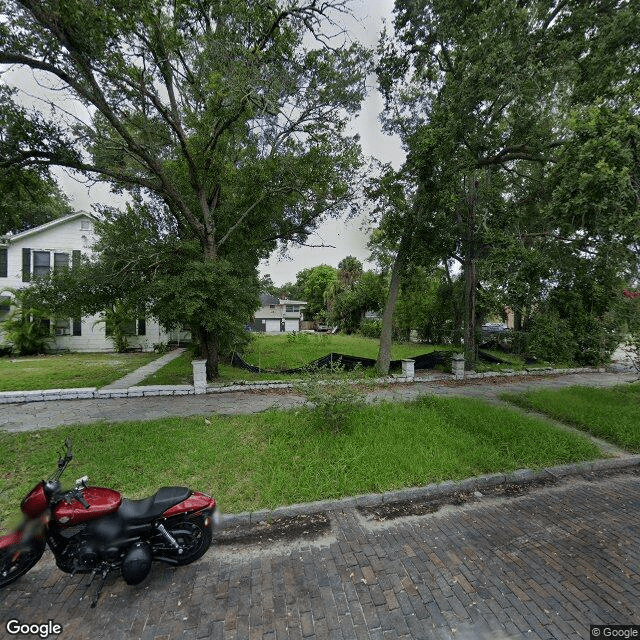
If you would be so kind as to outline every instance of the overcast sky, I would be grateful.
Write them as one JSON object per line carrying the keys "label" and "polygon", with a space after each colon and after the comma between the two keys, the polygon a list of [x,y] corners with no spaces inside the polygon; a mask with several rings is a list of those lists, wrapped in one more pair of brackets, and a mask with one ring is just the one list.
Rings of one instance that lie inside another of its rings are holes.
{"label": "overcast sky", "polygon": [[[367,217],[364,211],[363,215],[356,219],[329,220],[320,227],[317,233],[309,238],[308,243],[331,245],[336,248],[314,248],[304,247],[290,250],[287,259],[274,254],[270,260],[261,265],[262,274],[269,273],[276,284],[295,281],[296,274],[303,269],[321,264],[336,266],[340,260],[348,255],[353,255],[364,262],[369,254],[367,247],[368,233],[361,228]],[[353,122],[354,131],[359,132],[363,155],[370,157],[374,157],[381,161],[392,163],[395,168],[400,168],[405,156],[398,139],[390,137],[382,133],[378,118],[383,106],[382,99],[376,88],[375,77],[370,77],[368,81],[369,93],[359,117]],[[356,19],[348,21],[347,26],[353,39],[371,47],[376,47],[383,24],[383,18],[391,22],[394,0],[354,0],[351,6]]]}
{"label": "overcast sky", "polygon": [[[312,245],[331,245],[335,248],[325,247],[318,248],[306,247],[291,249],[284,259],[278,252],[260,266],[261,275],[269,273],[276,284],[294,281],[297,273],[303,269],[321,264],[336,266],[340,260],[348,255],[356,256],[364,262],[369,254],[366,245],[369,233],[361,228],[367,217],[365,212],[357,218],[326,221],[307,242]],[[384,162],[391,162],[397,169],[405,158],[399,140],[387,136],[382,133],[378,117],[382,109],[382,99],[376,88],[375,78],[371,76],[368,80],[369,93],[359,116],[353,123],[353,131],[359,133],[363,154],[367,157],[374,157]],[[351,7],[355,17],[346,19],[345,25],[351,39],[372,47],[376,45],[385,19],[390,23],[394,0],[352,0]],[[69,197],[74,208],[89,212],[94,204],[108,204],[118,207],[124,202],[123,198],[112,194],[107,184],[89,184],[86,180],[80,181],[64,170],[55,170],[55,174],[63,190]],[[23,92],[22,98],[27,105],[31,101],[30,95],[39,93],[32,73],[22,68],[16,68],[2,75],[3,81],[18,86]],[[82,106],[69,103],[63,106],[73,112]]]}

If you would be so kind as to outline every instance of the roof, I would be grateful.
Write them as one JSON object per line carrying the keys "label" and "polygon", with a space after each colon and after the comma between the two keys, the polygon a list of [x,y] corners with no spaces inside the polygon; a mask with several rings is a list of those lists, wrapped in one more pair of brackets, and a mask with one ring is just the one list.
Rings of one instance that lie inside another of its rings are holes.
{"label": "roof", "polygon": [[290,300],[286,299],[280,299],[278,304],[285,305],[307,305],[307,301]]}
{"label": "roof", "polygon": [[98,218],[92,214],[84,212],[77,212],[72,214],[62,217],[32,228],[25,231],[14,234],[9,234],[0,237],[0,241],[11,242],[15,240],[24,238],[29,236],[65,223],[81,217],[90,218],[97,222]]}
{"label": "roof", "polygon": [[264,307],[274,304],[279,304],[278,299],[272,295],[267,293],[262,293],[260,296],[260,304]]}

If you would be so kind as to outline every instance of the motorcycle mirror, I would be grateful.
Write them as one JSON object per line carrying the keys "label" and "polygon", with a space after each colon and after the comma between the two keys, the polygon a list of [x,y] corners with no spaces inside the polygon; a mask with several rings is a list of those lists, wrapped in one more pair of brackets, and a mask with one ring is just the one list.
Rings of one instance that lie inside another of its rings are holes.
{"label": "motorcycle mirror", "polygon": [[73,458],[72,449],[72,441],[70,437],[65,438],[65,445],[67,450],[66,455],[65,457],[70,460]]}

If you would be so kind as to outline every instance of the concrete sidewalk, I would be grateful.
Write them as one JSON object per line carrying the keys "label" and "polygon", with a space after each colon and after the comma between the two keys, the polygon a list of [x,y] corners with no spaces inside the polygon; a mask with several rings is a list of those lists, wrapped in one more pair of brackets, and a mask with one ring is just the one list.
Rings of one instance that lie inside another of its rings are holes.
{"label": "concrete sidewalk", "polygon": [[[71,424],[104,421],[116,422],[137,420],[141,421],[173,416],[257,413],[272,408],[285,409],[303,404],[304,399],[289,390],[243,391],[197,395],[154,396],[133,398],[97,398],[77,400],[30,402],[3,404],[0,411],[0,428],[11,432],[35,430]],[[521,391],[543,387],[558,388],[576,385],[607,387],[631,381],[636,377],[629,373],[593,372],[531,378],[520,377],[498,378],[482,378],[458,382],[432,380],[425,382],[416,381],[411,383],[390,385],[368,395],[371,400],[406,401],[427,394],[468,396],[495,399],[499,393],[506,391]]]}
{"label": "concrete sidewalk", "polygon": [[187,349],[183,348],[178,348],[145,365],[126,375],[122,378],[100,388],[103,389],[125,389],[137,385],[149,376],[155,373],[167,364],[181,355]]}

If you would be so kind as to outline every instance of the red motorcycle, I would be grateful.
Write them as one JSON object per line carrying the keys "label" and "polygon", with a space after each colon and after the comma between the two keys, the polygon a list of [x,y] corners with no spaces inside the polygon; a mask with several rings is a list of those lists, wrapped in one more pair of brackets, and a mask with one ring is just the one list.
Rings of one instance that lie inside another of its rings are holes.
{"label": "red motorcycle", "polygon": [[139,500],[124,499],[119,492],[106,488],[87,486],[88,477],[79,478],[72,490],[62,491],[60,478],[73,457],[71,440],[65,441],[66,453],[59,457],[56,470],[51,477],[38,483],[22,501],[21,508],[26,517],[24,522],[15,532],[0,538],[0,589],[29,571],[39,561],[47,543],[55,557],[58,568],[67,573],[92,573],[91,581],[98,574],[102,578],[92,603],[94,607],[109,572],[118,568],[127,584],[134,585],[145,579],[154,560],[174,565],[186,565],[202,557],[212,543],[212,527],[218,519],[215,499],[183,487],[163,487],[150,497]]}

